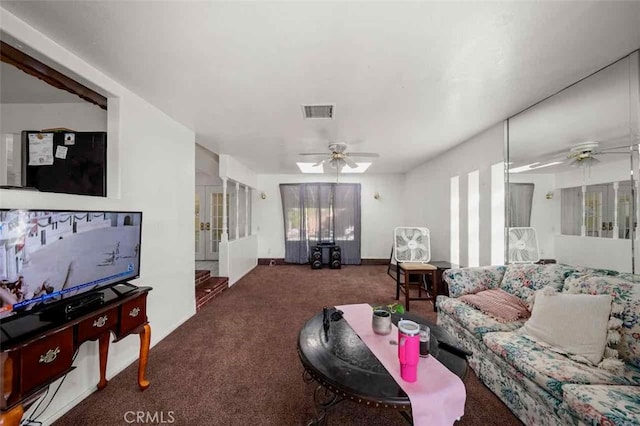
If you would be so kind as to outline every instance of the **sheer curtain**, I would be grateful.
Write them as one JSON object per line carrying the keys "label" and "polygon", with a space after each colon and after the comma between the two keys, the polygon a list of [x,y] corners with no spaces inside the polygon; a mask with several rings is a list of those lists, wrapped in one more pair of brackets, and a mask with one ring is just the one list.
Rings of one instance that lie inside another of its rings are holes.
{"label": "sheer curtain", "polygon": [[581,187],[574,187],[572,188],[563,188],[561,191],[561,234],[568,235],[581,235],[582,215],[582,191]]}
{"label": "sheer curtain", "polygon": [[510,227],[529,227],[530,223],[534,188],[534,183],[509,183],[509,216],[507,226]]}
{"label": "sheer curtain", "polygon": [[285,262],[302,264],[309,262],[310,247],[323,242],[333,242],[341,248],[343,264],[361,264],[360,249],[360,228],[361,220],[360,197],[361,192],[359,184],[306,183],[308,184],[281,184],[280,189],[282,200],[284,224],[285,252]]}
{"label": "sheer curtain", "polygon": [[308,261],[309,255],[306,232],[306,221],[303,201],[304,197],[304,186],[296,184],[280,184],[280,190],[283,209],[284,225],[285,255],[285,262],[292,263],[304,263]]}
{"label": "sheer curtain", "polygon": [[341,247],[342,261],[345,264],[361,264],[361,188],[360,184],[335,184],[334,200],[335,242]]}

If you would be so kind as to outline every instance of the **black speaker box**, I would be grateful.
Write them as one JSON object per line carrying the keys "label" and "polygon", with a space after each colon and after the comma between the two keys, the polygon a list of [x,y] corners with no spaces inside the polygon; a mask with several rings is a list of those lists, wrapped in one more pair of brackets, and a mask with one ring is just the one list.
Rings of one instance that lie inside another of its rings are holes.
{"label": "black speaker box", "polygon": [[316,246],[312,248],[312,253],[311,251],[310,259],[311,269],[321,269],[322,267],[322,248]]}
{"label": "black speaker box", "polygon": [[341,259],[341,250],[339,246],[335,246],[330,249],[330,268],[333,269],[340,269],[342,264]]}

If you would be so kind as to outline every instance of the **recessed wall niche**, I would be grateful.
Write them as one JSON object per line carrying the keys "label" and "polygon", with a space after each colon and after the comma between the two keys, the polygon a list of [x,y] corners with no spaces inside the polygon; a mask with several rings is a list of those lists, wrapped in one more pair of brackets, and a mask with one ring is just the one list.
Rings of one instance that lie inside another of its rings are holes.
{"label": "recessed wall niche", "polygon": [[[107,98],[16,47],[18,43],[0,33],[0,128],[0,187],[21,188],[34,185],[33,177],[43,173],[41,181],[51,180],[49,176],[69,176],[69,185],[39,186],[41,191],[79,193],[106,196],[106,192],[87,191],[89,177],[94,181],[97,173],[95,155],[101,161],[104,156],[104,175],[100,177],[106,186],[106,150],[103,155],[93,153],[94,149],[106,149],[107,113]],[[39,132],[46,129],[69,129],[75,132],[44,132],[39,144],[29,151],[29,135],[23,135],[24,131]],[[84,137],[85,132],[95,133],[105,141],[95,145],[93,137]],[[65,135],[81,131],[77,136]],[[90,147],[81,142],[90,140]],[[49,141],[50,135],[55,135],[55,140]],[[99,181],[94,186],[102,186]]]}

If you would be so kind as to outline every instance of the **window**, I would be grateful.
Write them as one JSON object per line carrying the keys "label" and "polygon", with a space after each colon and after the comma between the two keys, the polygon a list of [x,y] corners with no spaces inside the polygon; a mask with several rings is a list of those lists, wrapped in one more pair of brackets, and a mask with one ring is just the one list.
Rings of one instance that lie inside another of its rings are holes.
{"label": "window", "polygon": [[450,177],[450,259],[451,263],[458,264],[460,263],[459,248],[460,243],[459,236],[459,176]]}
{"label": "window", "polygon": [[632,202],[631,181],[621,181],[580,187],[562,188],[561,193],[561,234],[607,238],[630,239],[634,223],[631,216]]}
{"label": "window", "polygon": [[238,221],[238,208],[237,201],[238,193],[235,182],[229,182],[228,189],[228,215],[229,213],[228,222],[228,237],[230,241],[238,239],[237,227]]}
{"label": "window", "polygon": [[280,184],[282,200],[284,221],[285,255],[285,261],[293,263],[308,263],[310,247],[323,243],[334,243],[341,248],[343,264],[360,264],[360,184],[350,184],[310,183],[308,184]]}
{"label": "window", "polygon": [[245,190],[245,186],[240,185],[239,189],[238,198],[239,205],[238,212],[238,224],[239,238],[244,238],[246,235],[246,229],[245,227],[247,223],[247,204],[246,206],[247,199]]}
{"label": "window", "polygon": [[475,169],[475,171],[468,173],[468,246],[468,266],[470,267],[479,266],[479,182],[479,171]]}
{"label": "window", "polygon": [[505,230],[505,196],[504,191],[505,187],[504,168],[504,162],[495,163],[491,168],[491,265],[502,265],[505,261]]}

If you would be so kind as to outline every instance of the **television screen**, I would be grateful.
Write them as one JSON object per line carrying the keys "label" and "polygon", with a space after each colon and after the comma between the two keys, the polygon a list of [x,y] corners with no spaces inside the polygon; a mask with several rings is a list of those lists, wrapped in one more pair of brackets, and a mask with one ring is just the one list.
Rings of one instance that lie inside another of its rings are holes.
{"label": "television screen", "polygon": [[28,310],[94,289],[133,279],[139,277],[142,212],[56,211],[24,210],[0,210],[0,319],[24,309]]}

